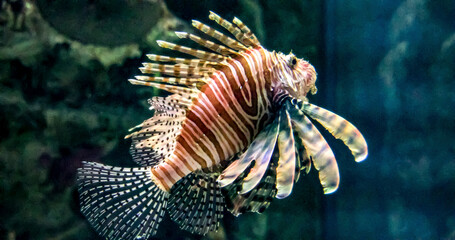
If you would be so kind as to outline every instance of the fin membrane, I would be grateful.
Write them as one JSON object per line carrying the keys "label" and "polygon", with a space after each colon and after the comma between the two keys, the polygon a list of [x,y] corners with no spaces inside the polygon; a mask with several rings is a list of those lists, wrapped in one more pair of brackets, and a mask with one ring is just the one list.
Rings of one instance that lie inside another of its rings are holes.
{"label": "fin membrane", "polygon": [[333,193],[338,188],[339,182],[339,173],[337,163],[334,155],[329,145],[311,121],[299,109],[291,108],[290,113],[292,121],[293,130],[296,131],[307,151],[312,158],[314,166],[319,172],[319,178],[325,194]]}
{"label": "fin membrane", "polygon": [[246,151],[236,160],[231,163],[223,172],[219,177],[218,180],[222,188],[232,183],[255,161],[254,171],[250,171],[251,176],[247,176],[248,180],[244,186],[243,193],[254,188],[255,185],[259,182],[263,175],[273,152],[278,134],[279,124],[279,116],[274,121],[266,126],[259,133],[252,142]]}
{"label": "fin membrane", "polygon": [[279,158],[277,168],[276,170],[277,174],[277,188],[278,192],[276,197],[280,199],[284,198],[290,195],[293,187],[296,168],[296,151],[293,130],[292,131],[291,120],[288,111],[283,109],[280,114],[281,114],[280,121],[280,126],[278,138]]}
{"label": "fin membrane", "polygon": [[304,171],[304,174],[308,174],[311,168],[311,160],[306,149],[305,148],[301,139],[295,131],[294,132],[294,136],[296,152],[296,159],[295,178],[295,182],[297,182],[298,181],[302,170]]}
{"label": "fin membrane", "polygon": [[216,181],[216,176],[197,172],[199,173],[192,173],[184,177],[171,188],[168,208],[168,211],[172,220],[179,224],[180,228],[191,232],[203,235],[211,231],[217,230],[220,222],[223,216],[225,205],[223,196],[221,190]]}
{"label": "fin membrane", "polygon": [[123,168],[107,166],[99,163],[93,163],[84,162],[83,168],[78,169],[77,183],[80,196],[81,208],[81,212],[86,216],[88,220],[101,236],[110,239],[124,239],[128,240],[141,239],[147,239],[151,236],[155,235],[159,225],[163,218],[165,211],[168,194],[160,190],[152,181],[151,176],[151,172],[149,168]]}
{"label": "fin membrane", "polygon": [[[203,33],[203,38],[194,34],[185,32],[175,32],[178,37],[182,39],[188,39],[211,51],[206,51],[169,42],[158,40],[157,43],[160,47],[192,56],[193,58],[178,58],[160,55],[152,54],[146,56],[156,63],[144,63],[140,69],[143,74],[159,74],[171,77],[153,76],[136,76],[136,79],[129,79],[131,84],[149,86],[177,94],[189,99],[197,97],[201,88],[211,80],[211,75],[218,69],[225,65],[230,58],[238,55],[249,48],[261,46],[256,37],[246,25],[236,18],[233,19],[232,23],[223,19],[215,13],[211,12],[209,18],[214,21],[220,26],[228,30],[236,39],[230,37],[205,24],[195,20],[192,21],[192,25]],[[217,40],[217,42],[211,41],[204,38],[212,38]],[[161,64],[164,62],[173,62],[176,64]]]}
{"label": "fin membrane", "polygon": [[343,118],[336,114],[325,109],[309,103],[307,103],[301,107],[306,114],[317,121],[333,135],[336,139],[341,139],[344,143],[350,150],[354,157],[356,162],[360,162],[367,158],[368,153],[368,149],[367,144],[364,138],[358,129],[352,124]]}
{"label": "fin membrane", "polygon": [[137,164],[144,166],[153,166],[158,164],[170,155],[174,150],[176,142],[176,138],[179,134],[181,129],[181,125],[184,119],[186,113],[187,103],[179,98],[175,94],[167,97],[154,97],[148,100],[152,109],[155,109],[155,113],[153,117],[146,120],[136,127],[141,129],[125,137],[127,138],[132,137],[132,144],[130,148],[130,153]]}
{"label": "fin membrane", "polygon": [[243,183],[243,178],[247,172],[241,174],[235,182],[223,188],[223,192],[225,196],[227,209],[234,215],[237,216],[246,212],[253,212],[262,213],[268,208],[275,197],[277,193],[276,184],[276,166],[279,156],[278,149],[275,149],[270,163],[264,175],[258,184],[250,191],[242,195],[239,191],[242,187]]}

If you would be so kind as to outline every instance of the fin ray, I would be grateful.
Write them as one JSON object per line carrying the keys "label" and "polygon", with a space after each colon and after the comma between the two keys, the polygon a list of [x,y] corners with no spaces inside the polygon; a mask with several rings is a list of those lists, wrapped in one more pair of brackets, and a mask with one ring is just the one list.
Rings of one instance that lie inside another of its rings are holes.
{"label": "fin ray", "polygon": [[197,29],[208,35],[216,39],[227,46],[233,49],[238,51],[241,50],[247,50],[246,46],[235,40],[212,28],[196,20],[192,20],[192,25]]}
{"label": "fin ray", "polygon": [[187,106],[180,100],[178,95],[172,95],[165,97],[154,97],[148,101],[156,111],[153,117],[149,118],[139,125],[140,129],[126,136],[126,138],[132,138],[132,143],[130,148],[130,152],[135,162],[143,166],[155,166],[171,155],[176,145],[176,138],[180,133],[181,127],[185,117]]}
{"label": "fin ray", "polygon": [[268,133],[265,139],[263,139],[264,143],[262,148],[258,149],[259,153],[254,157],[255,163],[251,169],[248,174],[243,180],[242,189],[239,194],[244,194],[250,191],[260,182],[266,171],[268,167],[278,139],[280,128],[280,122],[281,116],[278,116],[274,121],[271,128]]}
{"label": "fin ray", "polygon": [[222,196],[221,189],[217,184],[216,180],[216,176],[200,173],[191,173],[182,179],[171,188],[168,211],[172,220],[179,224],[180,227],[193,233],[204,235],[210,231],[216,231],[223,216],[224,208],[224,197]]}
{"label": "fin ray", "polygon": [[319,178],[325,194],[327,194],[335,192],[339,184],[339,172],[335,157],[330,147],[326,141],[310,120],[299,110],[295,108],[292,108],[291,117],[294,130],[297,132],[307,150],[312,157],[313,163],[315,167],[319,172]]}
{"label": "fin ray", "polygon": [[248,31],[246,35],[245,32],[244,32],[239,28],[233,25],[233,24],[226,20],[222,18],[214,12],[210,11],[209,19],[210,19],[214,21],[227,30],[233,35],[234,35],[236,39],[245,45],[254,47],[260,45],[260,44],[257,40],[253,40],[255,39],[254,33],[252,36],[254,36],[251,40],[251,36],[247,36],[247,35],[252,33]]}
{"label": "fin ray", "polygon": [[274,136],[273,132],[278,130],[278,120],[276,119],[264,128],[256,137],[252,142],[246,152],[241,155],[238,160],[233,161],[223,172],[219,177],[218,181],[221,187],[227,186],[236,180],[243,171],[251,164],[253,160],[258,160],[257,158],[263,151],[265,146],[268,142],[273,141]]}
{"label": "fin ray", "polygon": [[[276,163],[279,156],[277,149],[276,148],[273,154],[272,159],[264,176],[259,183],[252,190],[245,194],[241,194],[237,191],[241,186],[243,184],[243,180],[237,180],[232,184],[227,186],[222,190],[226,190],[226,204],[229,210],[233,215],[237,216],[243,213],[248,212],[256,212],[261,213],[265,211],[270,205],[277,193],[276,186]],[[239,178],[241,179],[246,173],[243,173]]]}
{"label": "fin ray", "polygon": [[81,202],[81,211],[87,218],[94,228],[104,237],[111,239],[128,239],[132,240],[140,237],[147,238],[155,234],[160,223],[164,215],[164,209],[166,206],[167,194],[159,189],[152,181],[150,176],[151,172],[148,168],[124,168],[112,167],[97,163],[93,163],[83,162],[84,166],[78,170],[78,177],[77,179]]}
{"label": "fin ray", "polygon": [[152,54],[147,54],[147,56],[150,60],[158,62],[173,62],[177,64],[182,64],[194,67],[200,67],[198,66],[206,67],[210,66],[211,67],[218,67],[223,66],[223,64],[219,62],[210,61],[202,59],[195,59],[179,58],[166,56],[162,55]]}
{"label": "fin ray", "polygon": [[163,48],[166,48],[172,50],[181,52],[186,54],[191,55],[200,59],[202,59],[210,61],[221,62],[227,59],[223,56],[218,54],[212,53],[205,51],[192,48],[160,40],[157,40],[158,45]]}
{"label": "fin ray", "polygon": [[295,174],[296,163],[296,159],[295,142],[294,140],[292,126],[289,114],[286,110],[282,110],[281,113],[280,129],[278,137],[279,160],[278,162],[276,171],[277,173],[277,193],[276,197],[280,199],[284,198],[290,195],[293,187]]}
{"label": "fin ray", "polygon": [[358,129],[352,124],[340,116],[330,111],[312,104],[308,103],[303,105],[303,111],[312,118],[319,122],[322,126],[328,130],[334,137],[343,141],[345,145],[349,148],[352,153],[354,157],[356,162],[360,162],[366,159],[368,153],[368,149],[367,144],[364,138]]}
{"label": "fin ray", "polygon": [[182,39],[189,39],[199,44],[200,45],[220,54],[224,56],[235,56],[239,54],[235,51],[222,45],[214,43],[214,42],[201,38],[193,34],[188,33],[184,32],[175,32],[178,37]]}

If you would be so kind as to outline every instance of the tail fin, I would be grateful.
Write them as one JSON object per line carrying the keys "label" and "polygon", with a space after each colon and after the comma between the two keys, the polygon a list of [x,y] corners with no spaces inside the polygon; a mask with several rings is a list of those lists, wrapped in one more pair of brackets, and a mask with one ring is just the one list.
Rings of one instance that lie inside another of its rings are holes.
{"label": "tail fin", "polygon": [[78,170],[78,175],[77,179],[81,205],[81,211],[100,235],[109,239],[147,239],[151,236],[155,235],[159,225],[162,220],[164,215],[168,197],[169,194],[159,189],[152,181],[150,168],[124,168],[107,166],[102,164],[90,162],[83,162],[84,166]]}

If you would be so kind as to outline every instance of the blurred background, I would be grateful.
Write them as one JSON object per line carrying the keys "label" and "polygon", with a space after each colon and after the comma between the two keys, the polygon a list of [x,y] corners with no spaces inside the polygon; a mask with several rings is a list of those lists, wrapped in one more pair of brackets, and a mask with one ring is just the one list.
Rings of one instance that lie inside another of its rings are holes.
{"label": "blurred background", "polygon": [[172,31],[191,31],[191,18],[214,25],[207,17],[210,9],[227,19],[237,16],[255,32],[265,48],[297,55],[310,61],[318,71],[318,93],[309,100],[350,120],[364,135],[369,145],[369,158],[358,165],[342,142],[325,135],[336,155],[340,169],[341,181],[338,191],[330,195],[323,195],[315,170],[301,178],[290,197],[272,202],[271,206],[264,214],[245,214],[235,218],[227,212],[219,232],[202,237],[181,231],[175,223],[165,218],[155,239],[455,239],[455,2],[451,0],[382,0],[378,1],[342,0],[294,0],[284,1],[248,0],[192,1],[166,0],[94,0],[74,1],[52,0],[0,0],[0,238],[9,240],[48,239],[53,240],[100,239],[80,214],[75,178],[76,170],[83,161],[95,161],[118,166],[134,166],[128,151],[130,141],[123,139],[129,129],[151,116],[146,103],[147,98],[160,93],[151,88],[130,85],[126,80],[140,73],[138,69],[146,53],[169,53],[157,48],[156,39],[178,41]]}

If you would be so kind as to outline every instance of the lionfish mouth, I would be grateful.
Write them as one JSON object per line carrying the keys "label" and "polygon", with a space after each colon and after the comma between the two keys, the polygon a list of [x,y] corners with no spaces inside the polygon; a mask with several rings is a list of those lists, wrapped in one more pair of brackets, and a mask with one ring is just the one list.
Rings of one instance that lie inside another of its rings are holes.
{"label": "lionfish mouth", "polygon": [[316,94],[318,90],[315,84],[314,84],[310,87],[310,91],[311,95],[315,95]]}

